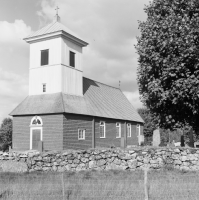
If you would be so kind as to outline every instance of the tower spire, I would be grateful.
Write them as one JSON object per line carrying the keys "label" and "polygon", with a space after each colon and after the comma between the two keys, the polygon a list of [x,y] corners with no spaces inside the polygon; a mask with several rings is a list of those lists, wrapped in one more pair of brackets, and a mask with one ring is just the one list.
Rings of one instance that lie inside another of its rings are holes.
{"label": "tower spire", "polygon": [[60,22],[60,18],[58,14],[59,7],[57,6],[55,10],[56,10],[55,20],[59,22]]}

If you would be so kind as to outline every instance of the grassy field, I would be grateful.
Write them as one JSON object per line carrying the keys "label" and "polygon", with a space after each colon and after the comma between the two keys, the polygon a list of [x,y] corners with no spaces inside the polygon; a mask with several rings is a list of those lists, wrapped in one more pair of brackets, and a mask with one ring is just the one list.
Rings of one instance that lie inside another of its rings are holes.
{"label": "grassy field", "polygon": [[[0,173],[0,199],[19,200],[23,199],[26,200],[32,199],[49,200],[57,200],[61,199],[72,200],[106,200],[127,199],[144,200],[144,173],[141,171],[102,171],[100,172],[94,171],[82,172],[77,173],[71,172],[63,173],[40,173],[20,174]],[[199,200],[199,174],[192,172],[185,173],[171,170],[169,171],[163,170],[165,171],[151,171],[148,173],[149,193],[149,200],[161,200],[165,199],[178,200]]]}

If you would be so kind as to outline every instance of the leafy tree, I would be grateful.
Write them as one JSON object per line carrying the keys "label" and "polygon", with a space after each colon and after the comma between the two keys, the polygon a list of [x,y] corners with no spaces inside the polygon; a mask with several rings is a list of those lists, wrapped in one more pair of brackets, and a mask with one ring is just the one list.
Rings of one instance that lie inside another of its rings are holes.
{"label": "leafy tree", "polygon": [[139,91],[141,95],[141,100],[159,120],[160,127],[171,129],[184,126],[186,124],[191,125],[195,131],[199,123],[199,0],[154,0],[145,7],[145,11],[147,15],[147,20],[144,22],[139,22],[139,28],[142,36],[138,37],[138,42],[136,46],[137,52],[139,56],[138,79]]}
{"label": "leafy tree", "polygon": [[148,138],[152,137],[153,133],[153,130],[157,129],[156,128],[156,123],[154,119],[152,114],[150,113],[149,109],[145,108],[140,108],[139,107],[138,112],[142,118],[145,122],[144,127],[144,136],[146,137],[150,137]]}
{"label": "leafy tree", "polygon": [[4,148],[8,148],[8,146],[12,145],[12,119],[10,118],[5,118],[2,122],[0,130],[0,139],[3,144]]}

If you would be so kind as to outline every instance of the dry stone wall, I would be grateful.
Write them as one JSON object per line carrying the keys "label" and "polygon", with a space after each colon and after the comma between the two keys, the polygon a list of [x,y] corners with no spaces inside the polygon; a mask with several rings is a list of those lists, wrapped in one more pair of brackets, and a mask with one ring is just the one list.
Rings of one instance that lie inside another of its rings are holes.
{"label": "dry stone wall", "polygon": [[155,149],[151,148],[135,148],[133,149],[122,150],[120,149],[100,149],[84,150],[80,151],[50,152],[41,153],[37,152],[0,152],[0,171],[22,172],[43,171],[56,171],[60,172],[67,171],[93,170],[108,170],[112,169],[123,170],[134,170],[146,168],[153,169],[158,169],[166,167],[179,169],[182,170],[199,170],[199,149],[173,148],[159,148]]}

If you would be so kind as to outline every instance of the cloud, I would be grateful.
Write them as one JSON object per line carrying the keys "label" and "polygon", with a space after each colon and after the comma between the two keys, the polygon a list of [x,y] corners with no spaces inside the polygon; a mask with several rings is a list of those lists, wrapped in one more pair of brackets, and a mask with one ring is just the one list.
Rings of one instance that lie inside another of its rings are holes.
{"label": "cloud", "polygon": [[28,77],[24,75],[19,75],[9,71],[6,71],[1,68],[0,69],[0,100],[1,98],[0,105],[0,122],[2,121],[4,117],[8,116],[9,113],[28,95]]}
{"label": "cloud", "polygon": [[17,43],[21,43],[23,38],[30,34],[31,32],[31,27],[30,27],[25,24],[23,20],[15,20],[14,23],[10,23],[6,21],[0,21],[0,31],[1,29],[0,36],[0,43],[2,44],[6,44],[11,43],[13,45]]}
{"label": "cloud", "polygon": [[28,79],[29,51],[29,47],[23,39],[25,37],[31,33],[31,28],[25,24],[23,20],[16,20],[12,23],[5,21],[0,21],[0,52],[1,56],[0,63],[0,116],[0,122],[6,117],[7,117],[10,112],[28,95]]}
{"label": "cloud", "polygon": [[26,76],[28,76],[29,55],[29,45],[22,39],[31,33],[31,27],[27,26],[24,22],[23,20],[16,20],[12,23],[10,23],[6,21],[0,21],[0,55],[1,53],[0,65],[3,70],[10,71],[17,74],[24,73],[26,73]]}

